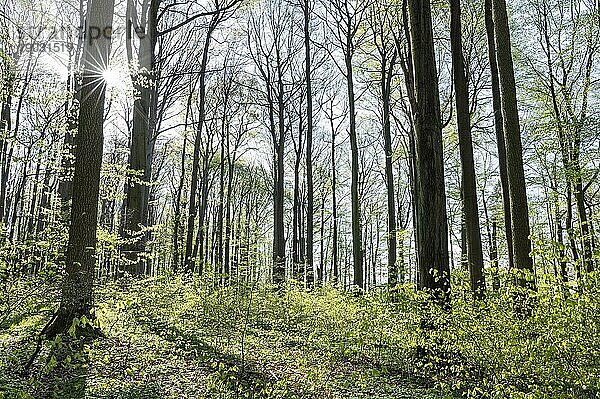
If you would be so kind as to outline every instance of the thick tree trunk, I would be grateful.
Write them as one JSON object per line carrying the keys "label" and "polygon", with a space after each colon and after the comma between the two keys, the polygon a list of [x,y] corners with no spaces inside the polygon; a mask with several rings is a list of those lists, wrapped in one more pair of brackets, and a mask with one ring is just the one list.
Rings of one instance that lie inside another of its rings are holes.
{"label": "thick tree trunk", "polygon": [[[525,178],[524,174],[521,136],[517,103],[516,90],[508,18],[505,0],[493,0],[493,15],[497,55],[498,69],[501,87],[501,94],[507,160],[508,181],[510,200],[513,246],[515,267],[521,271],[517,276],[517,283],[520,287],[535,289],[535,283],[532,275],[526,277],[525,274],[533,274],[533,261],[530,255],[531,249],[529,217]],[[518,308],[522,306],[517,304]]]}
{"label": "thick tree trunk", "polygon": [[[144,231],[148,223],[149,186],[151,178],[151,156],[149,156],[153,132],[151,120],[153,113],[152,106],[156,104],[154,100],[155,92],[155,60],[156,28],[158,12],[158,0],[151,0],[147,20],[147,29],[140,30],[139,39],[138,70],[132,71],[132,79],[136,97],[134,102],[133,125],[129,158],[129,169],[132,174],[126,186],[125,210],[124,214],[125,218],[122,222],[126,241],[122,249],[129,263],[123,268],[129,273],[138,275],[148,273],[146,261],[142,258],[148,234]],[[137,19],[138,15],[132,15],[133,20]]]}
{"label": "thick tree trunk", "polygon": [[[75,152],[72,206],[66,260],[66,273],[63,281],[60,307],[56,317],[42,332],[48,339],[70,328],[73,318],[92,317],[94,273],[96,254],[98,202],[103,149],[103,134],[105,87],[105,82],[97,77],[102,73],[98,66],[105,67],[109,64],[110,40],[101,35],[98,39],[91,38],[86,41],[84,47],[80,110]],[[112,27],[114,0],[92,0],[89,6],[87,27]]]}
{"label": "thick tree trunk", "polygon": [[512,230],[512,226],[510,208],[510,197],[508,183],[508,173],[506,163],[506,146],[505,142],[500,89],[500,85],[496,55],[496,47],[492,7],[492,0],[485,0],[485,18],[488,46],[488,57],[489,61],[492,87],[492,98],[494,117],[494,123],[497,143],[500,180],[502,191],[505,231],[506,236],[509,266],[509,270],[513,270],[514,264]]}
{"label": "thick tree trunk", "polygon": [[418,244],[419,288],[430,290],[439,303],[449,306],[450,298],[450,270],[448,254],[448,230],[445,189],[439,95],[432,27],[430,0],[409,0],[410,29],[412,58],[414,74],[414,90],[416,98],[416,109],[414,113],[415,149],[415,175],[417,232],[416,237]]}
{"label": "thick tree trunk", "polygon": [[467,244],[467,255],[471,286],[475,297],[479,298],[483,297],[485,289],[485,282],[483,272],[483,253],[481,239],[476,179],[472,140],[468,85],[463,57],[462,42],[461,13],[460,0],[451,0],[451,40],[453,73],[456,98],[457,121],[458,127],[459,149],[461,161],[461,185]]}

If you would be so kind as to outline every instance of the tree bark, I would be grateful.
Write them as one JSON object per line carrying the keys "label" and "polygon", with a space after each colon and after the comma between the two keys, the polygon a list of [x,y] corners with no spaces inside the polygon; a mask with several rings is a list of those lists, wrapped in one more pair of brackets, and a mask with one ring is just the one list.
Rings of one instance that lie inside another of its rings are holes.
{"label": "tree bark", "polygon": [[508,184],[508,173],[506,163],[506,146],[505,142],[501,100],[500,85],[496,55],[496,47],[492,7],[492,0],[485,0],[485,18],[488,46],[488,55],[490,70],[492,89],[492,100],[494,116],[494,123],[497,143],[500,180],[502,192],[503,207],[506,241],[507,239],[507,250],[508,254],[509,270],[513,269],[514,263],[511,214],[510,211],[510,198]]}
{"label": "tree bark", "polygon": [[[514,257],[515,267],[521,272],[516,275],[516,283],[521,287],[535,290],[535,283],[532,276],[526,276],[527,273],[533,273],[533,261],[530,255],[531,249],[529,217],[525,178],[524,174],[521,136],[517,103],[516,90],[508,18],[505,0],[492,0],[494,28],[497,47],[497,59],[501,90],[501,100],[503,115],[503,123],[506,148],[512,231]],[[522,307],[518,303],[517,308]]]}
{"label": "tree bark", "polygon": [[336,132],[333,123],[333,109],[331,109],[331,117],[330,121],[331,135],[331,165],[332,173],[331,177],[332,191],[332,222],[333,226],[332,231],[332,270],[334,283],[337,283],[339,279],[338,254],[338,234],[337,195],[336,190],[337,192],[336,157],[335,159],[336,153],[335,148],[336,144],[335,140],[336,136]]}
{"label": "tree bark", "polygon": [[451,0],[451,40],[453,73],[455,90],[460,158],[461,158],[461,182],[464,218],[465,218],[467,256],[470,276],[471,287],[475,297],[482,298],[485,291],[485,283],[483,271],[483,255],[477,197],[477,189],[472,140],[468,85],[465,69],[462,46],[462,32],[460,0]]}
{"label": "tree bark", "polygon": [[[84,45],[81,99],[75,153],[72,206],[66,258],[66,272],[62,285],[61,303],[57,314],[53,321],[46,326],[41,333],[50,339],[69,328],[74,318],[92,317],[94,273],[96,253],[98,202],[103,149],[103,133],[105,90],[105,82],[99,77],[108,64],[110,49],[110,39],[103,35],[97,38],[87,37]],[[89,16],[86,27],[89,35],[91,27],[98,27],[105,32],[104,28],[112,26],[114,4],[114,0],[92,0],[89,4]]]}
{"label": "tree bark", "polygon": [[[131,76],[136,97],[134,101],[133,124],[130,148],[128,170],[134,175],[129,178],[126,188],[126,193],[123,227],[125,242],[122,249],[129,263],[123,268],[128,272],[135,275],[148,273],[146,261],[142,258],[148,236],[144,230],[148,223],[149,186],[151,178],[151,157],[149,155],[153,133],[151,120],[153,112],[151,108],[154,104],[156,74],[155,61],[155,49],[157,34],[158,0],[150,0],[147,18],[147,26],[136,27],[134,34],[139,38],[139,50],[137,62],[137,70],[133,70]],[[128,5],[128,12],[130,19],[126,22],[136,21],[138,17],[137,13],[133,12],[132,7]],[[146,20],[146,16],[142,16],[142,20]]]}
{"label": "tree bark", "polygon": [[418,242],[419,289],[429,289],[437,302],[447,307],[450,302],[450,270],[448,252],[448,230],[444,176],[441,124],[441,115],[439,99],[438,80],[436,67],[431,14],[430,0],[408,0],[413,72],[414,70],[414,89],[416,100],[416,109],[413,116],[415,136],[416,212],[415,216],[418,220],[416,238]]}
{"label": "tree bark", "polygon": [[364,278],[362,238],[361,216],[359,192],[358,188],[359,184],[359,154],[356,124],[355,96],[354,91],[352,58],[348,53],[345,58],[347,85],[347,91],[349,107],[349,133],[351,152],[351,208],[352,230],[353,266],[354,266],[353,285],[364,290]]}
{"label": "tree bark", "polygon": [[[311,51],[310,44],[310,15],[311,11],[310,4],[310,0],[304,0],[304,34],[306,91],[307,105],[306,109],[307,115],[306,150],[306,171],[307,193],[306,228],[306,263],[305,267],[307,275],[307,283],[309,287],[313,284],[314,276],[314,246],[314,190],[312,166],[313,112],[312,83]],[[318,279],[323,279],[322,270]]]}
{"label": "tree bark", "polygon": [[396,51],[388,62],[386,55],[382,55],[380,75],[383,112],[383,132],[385,157],[385,170],[388,218],[387,229],[388,261],[388,284],[391,289],[395,288],[398,284],[397,249],[396,212],[393,166],[393,153],[391,133],[390,102],[391,104],[391,86],[396,56]]}
{"label": "tree bark", "polygon": [[285,278],[285,242],[284,211],[284,168],[285,162],[284,158],[285,136],[285,106],[283,77],[282,62],[280,54],[280,48],[276,45],[276,57],[277,75],[276,79],[277,85],[277,108],[278,118],[277,131],[273,133],[276,138],[274,142],[275,148],[275,175],[276,173],[274,196],[274,218],[273,261],[273,283],[279,286],[283,285]]}
{"label": "tree bark", "polygon": [[205,120],[206,80],[206,73],[208,62],[208,54],[213,33],[216,28],[218,18],[214,14],[207,31],[204,44],[199,76],[199,91],[198,95],[199,107],[199,113],[193,150],[193,155],[188,210],[185,253],[184,262],[184,271],[188,273],[194,272],[197,261],[194,252],[194,234],[195,230],[194,225],[196,216],[198,212],[197,203],[200,164],[201,136],[203,131]]}

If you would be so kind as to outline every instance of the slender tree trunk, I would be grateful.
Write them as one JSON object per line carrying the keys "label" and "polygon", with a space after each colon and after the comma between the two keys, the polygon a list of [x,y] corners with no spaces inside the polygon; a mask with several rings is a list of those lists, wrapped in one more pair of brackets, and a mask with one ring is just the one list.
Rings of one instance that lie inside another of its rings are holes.
{"label": "slender tree trunk", "polygon": [[332,270],[334,283],[337,283],[339,278],[338,257],[338,226],[337,203],[337,188],[336,153],[335,148],[336,144],[335,140],[336,136],[335,129],[333,125],[333,119],[330,119],[331,137],[331,160],[332,178],[331,182],[332,186],[332,219],[333,226],[332,237]]}
{"label": "slender tree trunk", "polygon": [[224,270],[223,270],[226,280],[230,273],[230,256],[231,234],[231,227],[232,223],[231,216],[231,207],[233,184],[234,164],[233,160],[229,159],[228,164],[228,172],[227,189],[225,210],[225,216],[224,220],[225,224],[224,255]]}
{"label": "slender tree trunk", "polygon": [[25,232],[26,234],[25,238],[31,238],[35,231],[36,221],[36,215],[38,196],[40,193],[40,184],[41,160],[41,155],[38,155],[34,177],[32,187],[29,207],[29,211],[27,217],[27,228]]}
{"label": "slender tree trunk", "polygon": [[583,252],[583,263],[585,271],[590,274],[594,269],[593,249],[591,242],[591,235],[588,217],[585,202],[585,194],[582,179],[582,169],[579,157],[579,155],[581,144],[579,136],[581,134],[578,132],[574,141],[573,148],[573,171],[574,179],[573,186],[578,218],[579,222]]}
{"label": "slender tree trunk", "polygon": [[274,239],[273,274],[273,282],[277,285],[281,286],[285,280],[285,245],[284,208],[284,166],[285,162],[284,158],[285,136],[285,110],[284,93],[283,74],[279,48],[276,49],[277,63],[277,97],[278,117],[277,138],[274,143],[276,147],[276,175],[274,197],[275,197],[274,222],[275,232]]}
{"label": "slender tree trunk", "polygon": [[579,259],[579,253],[573,229],[573,217],[572,190],[572,186],[570,182],[567,182],[567,197],[566,206],[567,210],[566,217],[566,224],[567,234],[569,241],[573,258],[574,267],[576,274],[577,279],[579,280],[581,276],[581,265]]}
{"label": "slender tree trunk", "polygon": [[11,116],[11,111],[12,97],[9,92],[2,105],[0,116],[0,124],[1,150],[0,177],[0,221],[4,221],[7,207],[6,206],[6,190],[9,176],[12,153],[12,147],[8,139],[12,129]]}
{"label": "slender tree trunk", "polygon": [[41,186],[40,201],[38,209],[38,213],[36,229],[36,234],[41,233],[45,229],[47,224],[49,220],[49,212],[51,193],[50,181],[51,177],[51,172],[50,168],[46,167],[44,174],[44,178]]}
{"label": "slender tree trunk", "polygon": [[568,283],[567,265],[565,253],[564,236],[564,231],[560,209],[560,206],[557,192],[554,195],[554,217],[557,225],[557,229],[556,236],[557,234],[558,252],[558,260],[560,267],[560,276],[563,282]]}
{"label": "slender tree trunk", "polygon": [[207,32],[204,44],[199,76],[199,91],[198,95],[199,107],[199,116],[194,143],[190,190],[190,195],[188,207],[188,211],[185,252],[184,265],[184,269],[187,273],[191,273],[195,270],[196,260],[194,254],[194,234],[195,230],[194,225],[195,219],[198,212],[197,206],[198,186],[200,164],[201,136],[203,131],[205,120],[206,80],[206,73],[208,62],[208,54],[213,33],[217,24],[217,17],[213,16]]}
{"label": "slender tree trunk", "polygon": [[[306,161],[307,200],[306,221],[306,263],[305,267],[307,275],[307,283],[309,287],[313,284],[314,276],[314,250],[313,246],[314,242],[314,194],[312,164],[312,156],[313,114],[312,82],[310,36],[310,15],[311,11],[310,0],[304,0],[304,36],[305,58],[306,91],[307,103]],[[321,280],[323,277],[321,270]]]}
{"label": "slender tree trunk", "polygon": [[463,192],[462,183],[460,189],[461,193],[460,197],[461,201],[461,213],[460,236],[460,246],[461,250],[460,265],[461,269],[465,271],[469,271],[468,250],[468,243],[466,223],[466,217],[464,207]]}
{"label": "slender tree trunk", "polygon": [[191,109],[193,94],[193,90],[190,90],[187,101],[184,125],[184,138],[181,159],[181,172],[177,189],[174,208],[173,244],[172,267],[174,271],[178,271],[180,266],[179,257],[180,257],[179,236],[180,232],[179,232],[181,224],[181,210],[182,206],[181,201],[182,198],[185,180],[185,163],[187,147],[187,134],[189,115]]}
{"label": "slender tree trunk", "polygon": [[298,144],[295,153],[296,158],[294,164],[294,188],[292,214],[292,265],[295,270],[298,267],[300,262],[300,251],[301,253],[300,244],[301,216],[300,191],[300,169],[302,154],[302,119],[301,117],[298,132]]}
{"label": "slender tree trunk", "polygon": [[217,215],[216,240],[216,251],[217,251],[215,264],[216,272],[220,274],[224,266],[223,251],[223,247],[224,207],[225,185],[224,179],[225,171],[225,140],[229,140],[229,137],[225,137],[225,132],[224,125],[225,121],[223,119],[222,131],[222,135],[219,171],[220,172],[219,179],[219,194]]}
{"label": "slender tree trunk", "polygon": [[494,291],[498,290],[500,285],[499,276],[499,272],[498,268],[499,264],[498,260],[497,241],[497,224],[495,218],[492,222],[489,216],[487,202],[485,198],[485,192],[484,190],[482,197],[483,206],[486,223],[486,227],[487,235],[489,246],[489,254],[491,267],[492,281],[492,287]]}
{"label": "slender tree trunk", "polygon": [[198,208],[198,231],[192,253],[192,258],[197,259],[197,270],[199,275],[203,275],[204,268],[206,261],[205,256],[206,240],[208,236],[208,226],[206,222],[206,217],[208,205],[208,200],[210,189],[212,183],[209,178],[210,169],[210,161],[209,152],[210,143],[208,140],[205,150],[205,155],[203,158],[202,176],[200,180],[200,202]]}
{"label": "slender tree trunk", "polygon": [[387,61],[383,56],[382,59],[380,75],[382,95],[383,111],[383,130],[385,157],[385,172],[386,182],[388,219],[387,228],[388,264],[388,285],[393,290],[398,284],[397,249],[396,216],[395,192],[394,185],[393,162],[393,153],[391,134],[390,101],[391,97],[391,87],[393,71],[396,56],[395,53],[388,69]]}
{"label": "slender tree trunk", "polygon": [[346,54],[345,61],[346,67],[347,89],[349,108],[349,132],[351,152],[351,208],[352,230],[353,266],[354,271],[353,278],[353,285],[364,290],[364,277],[362,239],[361,217],[359,191],[359,152],[356,125],[356,117],[354,88],[352,58]]}

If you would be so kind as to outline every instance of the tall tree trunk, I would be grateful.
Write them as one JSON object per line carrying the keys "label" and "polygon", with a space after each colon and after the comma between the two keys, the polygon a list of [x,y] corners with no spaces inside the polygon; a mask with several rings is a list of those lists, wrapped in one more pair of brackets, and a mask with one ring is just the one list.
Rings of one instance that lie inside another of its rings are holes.
{"label": "tall tree trunk", "polygon": [[[129,263],[124,269],[132,274],[144,274],[148,272],[146,261],[142,258],[147,238],[146,228],[148,223],[149,186],[151,178],[151,167],[149,155],[153,132],[151,120],[153,112],[151,108],[154,104],[156,74],[155,61],[155,51],[159,0],[151,0],[148,8],[147,27],[136,27],[135,31],[139,39],[137,70],[132,70],[132,78],[134,90],[137,94],[134,102],[133,125],[129,158],[129,169],[132,174],[126,186],[126,193],[123,231],[125,235],[125,243],[122,249]],[[139,16],[132,10],[134,6],[128,5],[128,17],[135,22]],[[146,16],[141,16],[142,20],[146,20]]]}
{"label": "tall tree trunk", "polygon": [[232,223],[231,216],[231,207],[233,184],[233,180],[235,168],[234,160],[228,158],[228,171],[227,190],[225,206],[225,216],[224,220],[225,224],[224,249],[225,252],[224,257],[224,268],[223,272],[225,276],[225,279],[227,279],[230,273],[230,256],[231,234],[231,227]]}
{"label": "tall tree trunk", "polygon": [[[569,239],[573,252],[573,256],[578,279],[580,275],[579,255],[577,251],[576,243],[573,232],[572,200],[573,190],[575,188],[575,198],[579,214],[583,211],[583,215],[580,214],[580,224],[583,236],[584,226],[587,226],[587,215],[585,211],[583,192],[581,196],[577,196],[578,188],[582,191],[581,170],[578,159],[580,143],[577,139],[579,135],[577,127],[574,135],[576,138],[573,144],[569,143],[565,130],[565,126],[560,109],[558,94],[555,86],[556,78],[553,69],[553,64],[551,54],[552,48],[548,24],[549,19],[547,6],[544,4],[542,13],[543,17],[542,36],[545,45],[546,63],[548,70],[548,78],[552,108],[556,122],[562,162],[564,168],[567,187],[567,208],[566,226]],[[586,269],[589,267],[587,259],[591,260],[591,246],[586,246],[585,235],[584,236],[584,248],[583,258]],[[560,85],[565,86],[567,77],[564,74]],[[562,231],[562,224],[557,218],[557,223],[559,223]]]}
{"label": "tall tree trunk", "polygon": [[347,54],[345,60],[349,109],[349,134],[351,150],[351,208],[352,230],[353,266],[353,285],[364,290],[364,278],[362,238],[361,217],[359,190],[359,152],[356,125],[355,97],[354,90],[352,57]]}
{"label": "tall tree trunk", "polygon": [[[225,185],[224,177],[225,173],[225,140],[229,140],[229,137],[225,135],[224,122],[225,124],[225,117],[223,115],[222,133],[219,170],[219,194],[217,214],[216,239],[216,253],[215,272],[218,274],[222,273],[224,265],[223,262],[223,247],[224,207]],[[224,115],[226,111],[224,108]]]}
{"label": "tall tree trunk", "polygon": [[275,169],[276,173],[274,196],[274,223],[273,283],[280,286],[285,282],[285,242],[284,211],[284,168],[285,162],[284,158],[285,136],[285,112],[284,89],[282,64],[279,47],[276,48],[277,76],[277,105],[278,121],[275,144]]}
{"label": "tall tree trunk", "polygon": [[444,176],[441,124],[441,115],[439,99],[438,82],[434,49],[430,0],[408,0],[409,7],[412,59],[414,74],[414,90],[416,97],[416,111],[413,116],[414,120],[416,168],[416,206],[418,253],[419,277],[419,288],[430,290],[439,303],[449,306],[450,298],[450,270],[448,252],[448,230]]}
{"label": "tall tree trunk", "polygon": [[[535,290],[535,283],[532,275],[524,276],[528,273],[533,274],[533,261],[530,255],[531,249],[529,217],[525,178],[524,174],[521,136],[517,103],[516,90],[508,18],[505,0],[492,0],[495,37],[497,46],[497,55],[498,69],[501,87],[501,94],[507,161],[508,181],[510,200],[513,246],[515,267],[521,271],[516,277],[518,286]],[[528,310],[520,309],[522,304],[517,303],[517,310]]]}
{"label": "tall tree trunk", "polygon": [[301,250],[300,245],[301,216],[300,191],[300,167],[302,159],[302,146],[303,134],[302,119],[301,115],[299,119],[298,138],[298,142],[295,151],[296,158],[294,164],[294,189],[293,198],[292,221],[292,266],[294,270],[299,267]]}
{"label": "tall tree trunk", "polygon": [[509,270],[513,270],[514,262],[511,215],[510,210],[510,198],[508,182],[508,175],[506,155],[506,146],[505,142],[499,77],[498,72],[498,66],[496,56],[496,43],[492,7],[492,0],[485,0],[485,18],[488,46],[488,55],[492,87],[492,100],[494,116],[494,122],[497,144],[499,168],[503,203],[505,231],[507,246],[509,266]]}
{"label": "tall tree trunk", "polygon": [[[413,115],[417,113],[417,105],[415,79],[413,67],[413,58],[411,44],[410,24],[408,8],[408,0],[402,0],[402,17],[403,33],[407,43],[403,46],[399,36],[395,38],[397,49],[405,48],[405,53],[400,52],[401,60],[400,64],[403,70],[405,85],[410,106],[410,112],[408,116],[410,123],[410,130],[408,136],[408,155],[407,164],[409,172],[409,179],[411,199],[412,222],[415,240],[414,244],[416,253],[419,254],[419,242],[417,238],[418,227],[417,208],[417,192],[416,183],[417,179],[416,172],[417,168],[416,161],[415,126]],[[420,270],[419,261],[419,257],[415,256],[415,271]],[[417,286],[420,286],[420,282],[419,273],[415,273]]]}
{"label": "tall tree trunk", "polygon": [[330,120],[331,136],[331,164],[332,176],[331,180],[332,188],[332,221],[333,225],[332,234],[332,266],[333,280],[337,285],[339,278],[338,255],[338,235],[337,194],[336,153],[335,149],[336,143],[335,139],[336,135],[335,129],[333,123],[333,109],[331,109],[332,115]]}
{"label": "tall tree trunk", "polygon": [[210,190],[212,183],[210,178],[209,180],[210,168],[210,164],[211,160],[209,156],[210,146],[210,141],[207,141],[203,158],[202,176],[200,180],[200,188],[199,192],[200,196],[200,202],[198,208],[198,231],[192,253],[192,258],[197,260],[197,270],[199,275],[203,275],[204,267],[206,262],[205,253],[208,226],[206,222],[206,216],[209,203],[208,200]]}
{"label": "tall tree trunk", "polygon": [[461,184],[467,243],[467,254],[471,285],[472,290],[476,298],[484,297],[485,283],[483,271],[483,255],[477,198],[477,189],[472,140],[468,85],[464,62],[462,46],[462,32],[460,0],[451,0],[451,40],[453,73],[456,98],[457,121],[458,127],[459,149],[461,161]]}
{"label": "tall tree trunk", "polygon": [[[307,106],[306,110],[307,114],[306,151],[306,171],[307,193],[306,228],[306,263],[305,267],[307,275],[307,283],[309,287],[313,284],[314,276],[314,250],[313,246],[314,240],[314,195],[312,163],[313,110],[312,85],[310,35],[310,15],[311,13],[310,0],[304,0],[304,36],[305,58],[305,70],[306,88]],[[322,270],[319,278],[323,279]]]}
{"label": "tall tree trunk", "polygon": [[0,117],[0,133],[1,137],[0,144],[1,153],[0,174],[0,222],[4,221],[7,207],[6,206],[6,190],[8,182],[12,153],[12,147],[8,138],[11,133],[12,128],[11,117],[11,109],[12,97],[10,91],[13,88],[9,88],[9,92],[3,102]]}
{"label": "tall tree trunk", "polygon": [[395,288],[398,284],[397,249],[396,216],[395,192],[394,185],[393,162],[393,153],[391,134],[390,101],[391,99],[391,86],[394,69],[396,54],[395,52],[389,66],[387,64],[388,60],[382,57],[380,76],[382,94],[383,116],[383,130],[385,157],[385,174],[386,182],[388,219],[387,228],[388,260],[388,284],[391,289]]}
{"label": "tall tree trunk", "polygon": [[198,95],[199,109],[198,122],[194,142],[192,168],[191,174],[190,195],[188,207],[188,211],[184,265],[184,271],[191,274],[195,269],[196,261],[194,254],[194,234],[195,230],[194,225],[195,219],[198,212],[197,206],[198,186],[200,164],[201,136],[203,131],[205,120],[206,84],[206,73],[208,62],[208,54],[213,33],[216,28],[218,18],[214,15],[207,30],[204,44],[199,76],[199,91]]}
{"label": "tall tree trunk", "polygon": [[180,266],[179,258],[180,256],[180,250],[179,243],[180,241],[179,232],[181,224],[181,211],[182,205],[181,201],[185,182],[185,165],[187,145],[187,134],[189,115],[191,109],[193,94],[193,88],[188,95],[184,124],[184,138],[181,159],[181,172],[177,189],[174,207],[174,217],[173,238],[172,236],[173,244],[172,267],[174,271],[178,271]]}
{"label": "tall tree trunk", "polygon": [[[56,317],[41,332],[49,339],[71,327],[71,321],[75,318],[92,317],[94,273],[96,253],[98,202],[103,149],[103,133],[105,90],[105,81],[97,79],[100,72],[97,66],[104,67],[108,65],[111,40],[102,35],[97,38],[89,38],[84,44],[83,67],[78,131],[76,139],[72,205],[66,260],[66,272],[62,285],[61,303]],[[93,27],[112,27],[114,0],[92,0],[89,4],[89,15],[86,26],[88,31]]]}

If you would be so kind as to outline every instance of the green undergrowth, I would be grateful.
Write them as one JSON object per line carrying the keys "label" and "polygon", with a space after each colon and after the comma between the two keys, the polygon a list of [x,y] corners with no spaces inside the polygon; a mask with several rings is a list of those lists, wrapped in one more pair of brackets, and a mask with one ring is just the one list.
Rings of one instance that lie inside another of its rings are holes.
{"label": "green undergrowth", "polygon": [[[169,276],[138,281],[123,280],[98,287],[95,323],[105,335],[93,340],[76,337],[76,330],[45,344],[28,375],[21,370],[34,349],[36,335],[48,318],[47,312],[32,311],[0,329],[0,398],[375,398],[597,398],[600,391],[600,291],[593,275],[579,291],[562,289],[553,283],[541,284],[531,318],[518,317],[512,309],[512,294],[506,290],[489,294],[485,301],[473,302],[458,276],[451,310],[447,312],[432,307],[425,309],[423,296],[406,286],[391,295],[383,290],[360,295],[345,293],[329,285],[310,292],[292,284],[282,291],[266,285],[238,285],[219,289],[200,279]],[[34,294],[30,300],[38,310],[42,301]],[[46,305],[49,310],[56,304],[50,300]]]}

